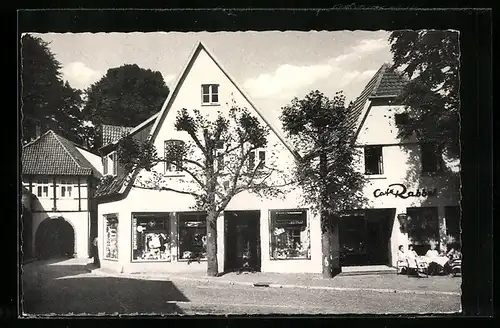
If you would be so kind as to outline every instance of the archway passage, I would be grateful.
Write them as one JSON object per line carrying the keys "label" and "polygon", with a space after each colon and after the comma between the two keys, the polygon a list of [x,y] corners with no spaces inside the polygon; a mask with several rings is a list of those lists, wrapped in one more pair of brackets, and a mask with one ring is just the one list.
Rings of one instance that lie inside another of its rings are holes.
{"label": "archway passage", "polygon": [[73,257],[75,252],[75,235],[74,230],[71,224],[67,222],[64,218],[60,217],[61,218],[50,218],[43,220],[37,231],[35,240],[36,242],[36,246],[37,256],[42,259],[46,259],[62,257]]}

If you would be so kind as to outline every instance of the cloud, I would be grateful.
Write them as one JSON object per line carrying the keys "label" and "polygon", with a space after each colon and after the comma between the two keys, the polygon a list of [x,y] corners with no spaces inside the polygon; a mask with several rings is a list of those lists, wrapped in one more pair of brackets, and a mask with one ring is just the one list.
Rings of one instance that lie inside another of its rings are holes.
{"label": "cloud", "polygon": [[93,83],[97,81],[102,75],[99,71],[93,69],[87,66],[82,62],[72,62],[62,68],[63,77],[75,88],[84,89],[89,86]]}
{"label": "cloud", "polygon": [[167,83],[167,85],[172,82],[173,82],[176,77],[176,75],[174,74],[164,74],[162,73],[163,78],[166,85]]}
{"label": "cloud", "polygon": [[255,97],[265,97],[273,95],[281,97],[288,98],[290,94],[296,92],[302,88],[310,85],[317,81],[328,77],[333,72],[334,67],[330,65],[293,66],[295,65],[284,64],[280,66],[271,74],[262,74],[254,78],[249,79],[244,83],[244,87]]}
{"label": "cloud", "polygon": [[383,38],[378,38],[380,39],[365,39],[360,41],[354,46],[352,48],[353,51],[363,53],[371,53],[382,49],[387,47],[388,46],[388,42],[387,40]]}
{"label": "cloud", "polygon": [[323,63],[312,65],[298,66],[287,64],[279,66],[274,72],[261,74],[245,81],[244,86],[253,97],[258,98],[263,98],[271,96],[279,98],[289,98],[303,92],[307,87],[312,85],[319,81],[328,79],[328,84],[333,85],[338,89],[355,82],[361,82],[370,78],[375,74],[376,70],[371,70],[361,71],[352,68],[357,62],[367,58],[377,51],[388,48],[389,44],[383,37],[378,39],[364,39],[359,41],[349,48],[348,52],[328,59]]}

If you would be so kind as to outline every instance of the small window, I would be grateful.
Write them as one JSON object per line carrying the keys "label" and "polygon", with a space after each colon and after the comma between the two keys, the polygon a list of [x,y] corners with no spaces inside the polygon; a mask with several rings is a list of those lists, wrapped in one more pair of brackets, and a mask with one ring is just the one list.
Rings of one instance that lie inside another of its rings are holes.
{"label": "small window", "polygon": [[370,175],[379,175],[383,174],[383,165],[382,146],[368,146],[364,148],[365,168],[365,174]]}
{"label": "small window", "polygon": [[431,173],[438,172],[442,170],[442,163],[441,154],[437,146],[431,143],[426,143],[421,145],[421,157],[422,173]]}
{"label": "small window", "polygon": [[166,140],[164,144],[165,146],[164,152],[165,162],[165,173],[179,172],[182,171],[183,160],[185,149],[185,142],[181,140],[176,140],[170,139],[172,140]]}
{"label": "small window", "polygon": [[206,248],[207,244],[206,237],[206,214],[189,213],[179,214],[179,252],[178,259],[206,259],[207,252]]}
{"label": "small window", "polygon": [[48,179],[45,179],[41,180],[37,180],[36,182],[37,186],[36,191],[37,189],[37,197],[42,198],[48,198],[49,196],[49,181]]}
{"label": "small window", "polygon": [[407,125],[409,122],[409,117],[408,113],[398,113],[400,114],[395,114],[395,121],[396,125],[402,126],[403,125]]}
{"label": "small window", "polygon": [[310,259],[310,244],[309,227],[307,221],[307,212],[304,210],[273,210],[271,213],[270,231],[271,237],[271,244],[270,255],[272,259]]}
{"label": "small window", "polygon": [[224,168],[225,163],[224,158],[224,143],[221,141],[219,141],[216,145],[215,155],[216,157],[217,169],[218,171],[222,171]]}
{"label": "small window", "polygon": [[113,152],[111,155],[112,165],[113,165],[112,169],[113,171],[113,175],[116,176],[118,172],[118,157],[116,152]]}
{"label": "small window", "polygon": [[219,85],[215,84],[203,84],[202,87],[202,104],[205,105],[212,105],[219,104],[219,95],[218,93]]}
{"label": "small window", "polygon": [[61,180],[61,184],[60,188],[61,188],[60,194],[61,198],[71,198],[72,196],[72,185],[69,181],[65,180]]}
{"label": "small window", "polygon": [[105,156],[102,158],[103,166],[103,174],[106,175],[108,174],[108,158],[109,157]]}
{"label": "small window", "polygon": [[252,170],[261,170],[265,168],[266,154],[266,150],[262,150],[258,149],[260,150],[255,150],[249,153],[249,169]]}

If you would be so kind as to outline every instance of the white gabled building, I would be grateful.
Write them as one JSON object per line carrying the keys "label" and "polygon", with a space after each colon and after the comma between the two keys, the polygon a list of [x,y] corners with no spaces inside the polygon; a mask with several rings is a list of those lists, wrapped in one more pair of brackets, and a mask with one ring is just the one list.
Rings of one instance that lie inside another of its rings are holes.
{"label": "white gabled building", "polygon": [[[414,244],[417,252],[424,255],[431,242],[439,243],[441,248],[446,248],[449,244],[460,243],[459,177],[457,164],[447,160],[444,154],[433,151],[433,144],[420,144],[414,139],[403,140],[398,137],[398,126],[405,123],[410,119],[404,106],[397,106],[392,103],[401,92],[406,82],[389,64],[383,64],[354,103],[351,119],[352,128],[356,131],[354,145],[362,151],[359,160],[359,168],[368,179],[364,192],[368,202],[366,208],[355,211],[352,216],[343,218],[340,228],[341,249],[344,249],[341,263],[345,265],[396,264],[398,246],[402,245],[407,249],[408,244]],[[407,229],[402,228],[397,216],[406,213],[408,222]]]}
{"label": "white gabled building", "polygon": [[[98,191],[99,207],[99,249],[101,266],[124,272],[147,271],[206,271],[207,267],[203,252],[200,261],[191,261],[188,255],[200,251],[200,244],[206,233],[206,222],[203,213],[193,212],[194,200],[192,196],[173,192],[139,189],[126,182],[126,174],[117,162],[114,153],[116,146],[115,142],[102,147],[102,154],[109,163],[114,161],[116,169],[111,172],[115,177],[102,184]],[[282,199],[264,199],[246,192],[241,193],[234,197],[218,221],[218,249],[219,271],[237,270],[247,265],[256,270],[271,272],[321,272],[321,243],[319,218],[306,209],[300,207],[300,191],[296,187]],[[131,131],[128,135],[140,140],[151,138],[160,156],[166,142],[173,140],[188,141],[190,137],[184,132],[177,131],[174,127],[176,115],[183,108],[198,109],[205,115],[216,115],[218,110],[227,115],[233,101],[237,106],[247,108],[261,123],[270,127],[267,149],[260,149],[255,158],[265,157],[266,163],[274,163],[277,167],[285,169],[293,164],[294,152],[277,130],[269,124],[265,113],[259,110],[240,87],[203,44],[199,43],[194,49],[171,91],[160,112]],[[174,186],[186,177],[161,163],[154,170],[168,176],[170,184]],[[272,233],[279,230],[279,235]]]}

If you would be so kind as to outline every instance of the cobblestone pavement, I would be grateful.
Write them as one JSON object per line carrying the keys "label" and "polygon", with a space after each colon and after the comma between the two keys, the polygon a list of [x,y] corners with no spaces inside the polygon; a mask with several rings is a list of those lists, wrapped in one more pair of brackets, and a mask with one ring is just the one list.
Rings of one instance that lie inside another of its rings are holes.
{"label": "cobblestone pavement", "polygon": [[[330,280],[331,286],[339,289],[314,289],[289,287],[279,288],[253,287],[254,280],[264,278],[270,280],[274,275],[253,274],[227,275],[214,279],[220,279],[217,284],[199,275],[193,275],[179,279],[151,275],[147,277],[139,275],[108,275],[102,272],[89,273],[84,264],[70,260],[58,262],[34,262],[25,266],[23,276],[24,298],[24,312],[32,314],[132,314],[136,313],[145,314],[275,314],[406,313],[417,313],[456,312],[460,311],[460,294],[453,291],[450,280],[459,286],[458,278],[444,277],[436,277],[417,279],[393,275],[365,277],[356,276],[340,277]],[[442,283],[451,285],[432,295],[411,292],[391,291],[391,283],[413,281],[413,289],[418,290],[426,289],[417,287],[427,281],[427,290],[434,290],[439,283],[435,278],[442,279]],[[368,289],[364,288],[369,280],[373,283]],[[374,286],[379,287],[389,287],[378,292]],[[303,280],[296,277],[295,284]],[[309,277],[309,281],[322,281]]]}

